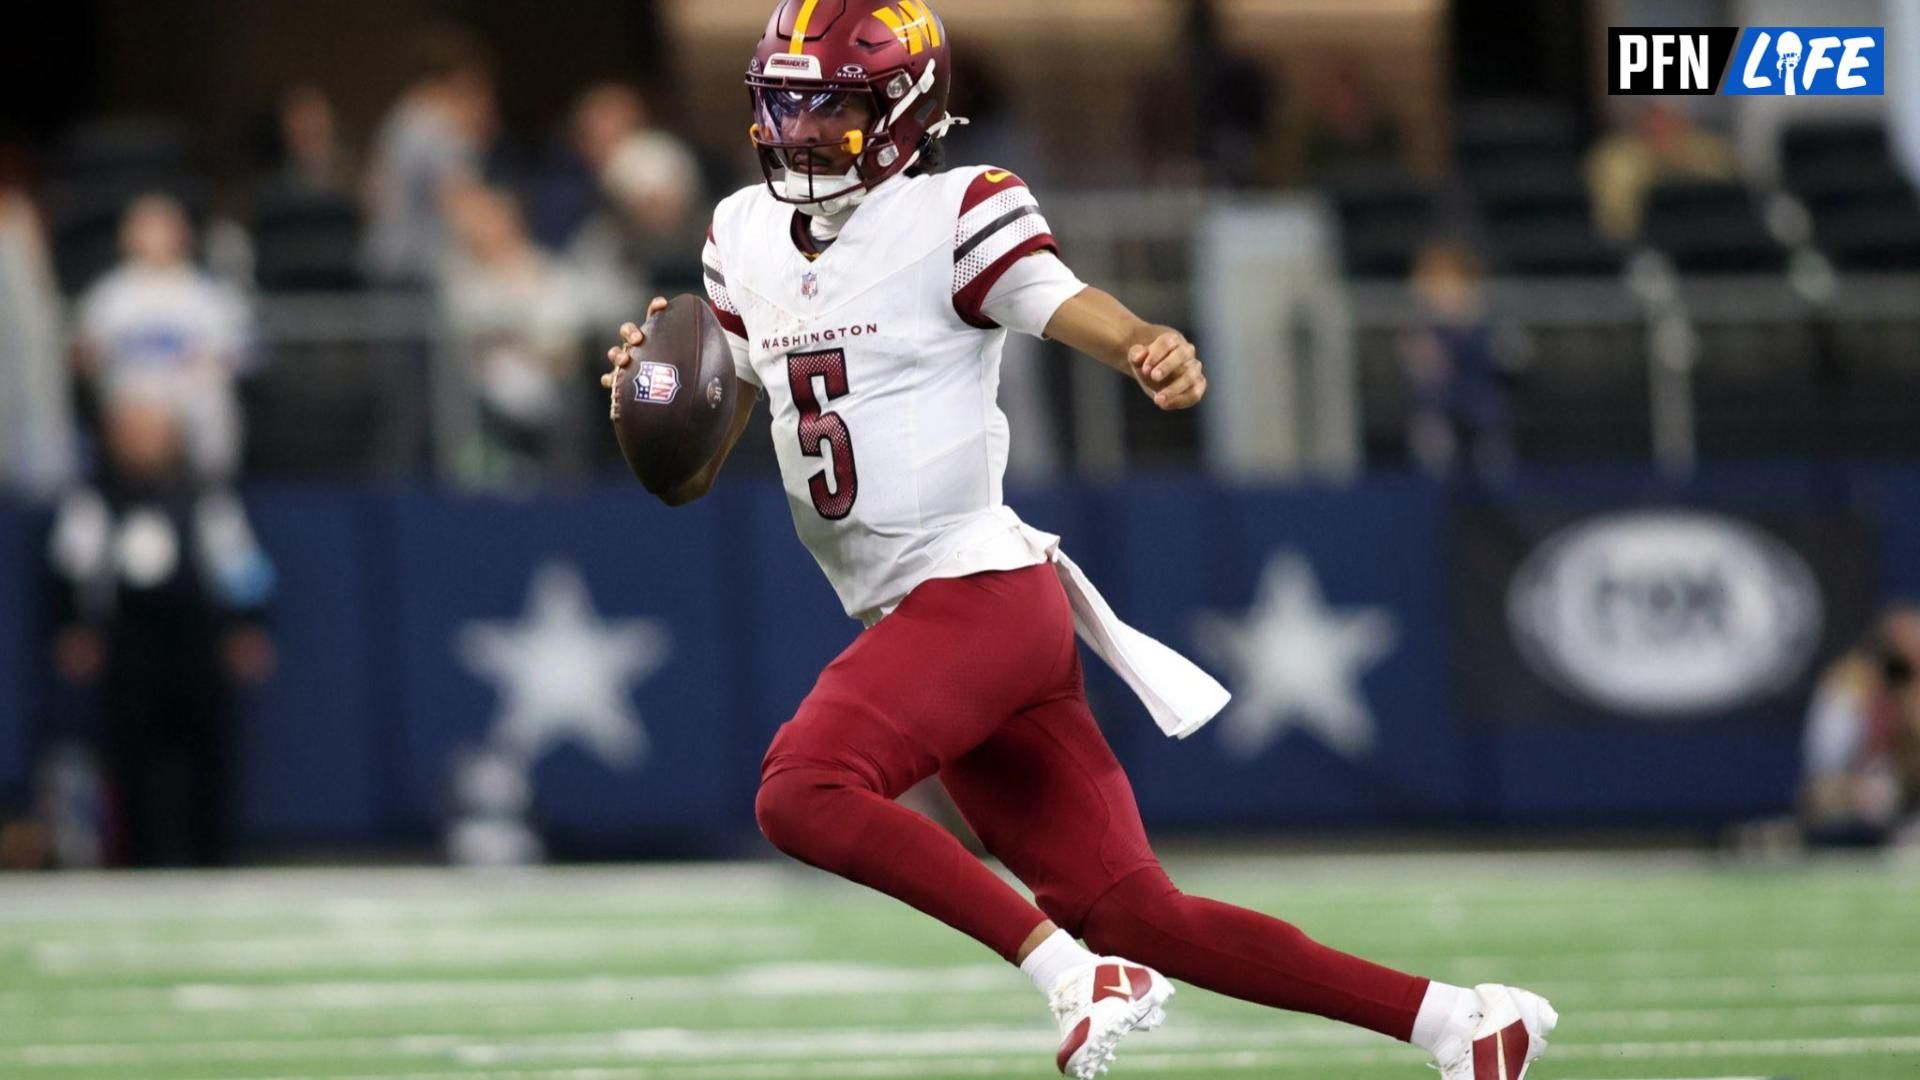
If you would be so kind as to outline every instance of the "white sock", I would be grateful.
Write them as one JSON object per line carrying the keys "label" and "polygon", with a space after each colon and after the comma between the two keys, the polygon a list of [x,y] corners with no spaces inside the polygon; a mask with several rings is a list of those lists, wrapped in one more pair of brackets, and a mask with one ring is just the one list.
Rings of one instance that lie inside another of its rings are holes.
{"label": "white sock", "polygon": [[1478,1006],[1478,995],[1470,989],[1434,981],[1430,985],[1417,1014],[1409,1042],[1431,1053],[1437,1053],[1441,1042],[1462,1028],[1469,1028],[1469,1020]]}
{"label": "white sock", "polygon": [[1031,952],[1019,966],[1042,994],[1050,994],[1054,985],[1064,973],[1076,967],[1095,962],[1098,958],[1063,930],[1056,930]]}

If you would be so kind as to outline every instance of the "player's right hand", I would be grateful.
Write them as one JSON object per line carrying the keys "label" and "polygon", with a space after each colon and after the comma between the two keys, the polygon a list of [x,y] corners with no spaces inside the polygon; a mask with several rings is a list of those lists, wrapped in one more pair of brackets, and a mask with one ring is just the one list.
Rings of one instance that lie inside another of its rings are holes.
{"label": "player's right hand", "polygon": [[[644,330],[633,322],[627,322],[620,327],[621,343],[609,349],[607,358],[616,370],[630,365],[632,358],[631,351],[641,345],[645,339]],[[668,306],[668,299],[656,296],[649,303],[645,317],[649,319]],[[610,390],[613,386],[615,372],[609,371],[601,376],[601,385]]]}

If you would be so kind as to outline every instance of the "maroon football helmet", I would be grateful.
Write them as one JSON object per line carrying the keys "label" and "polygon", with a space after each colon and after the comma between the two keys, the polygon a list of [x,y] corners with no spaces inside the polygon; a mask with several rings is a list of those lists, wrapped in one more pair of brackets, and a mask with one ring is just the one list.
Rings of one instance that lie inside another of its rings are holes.
{"label": "maroon football helmet", "polygon": [[[750,131],[768,187],[778,200],[829,214],[858,201],[868,190],[909,167],[926,147],[959,120],[947,112],[951,65],[944,26],[924,0],[782,0],[772,14],[746,73],[755,119]],[[852,169],[838,176],[819,171],[822,151],[852,155]]]}

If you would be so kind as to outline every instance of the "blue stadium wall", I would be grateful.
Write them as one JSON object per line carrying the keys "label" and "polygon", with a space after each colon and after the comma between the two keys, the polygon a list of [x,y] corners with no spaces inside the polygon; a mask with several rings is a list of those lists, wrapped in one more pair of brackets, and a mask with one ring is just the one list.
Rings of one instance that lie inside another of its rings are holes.
{"label": "blue stadium wall", "polygon": [[[1714,824],[1789,808],[1806,690],[1821,664],[1858,635],[1879,602],[1920,594],[1920,469],[1810,465],[1709,470],[1680,486],[1633,468],[1534,472],[1495,496],[1388,475],[1345,488],[1232,488],[1186,478],[1016,493],[1009,501],[1033,524],[1057,533],[1123,616],[1210,667],[1237,693],[1234,711],[1182,743],[1163,738],[1125,688],[1089,656],[1089,693],[1152,824],[1174,828]],[[448,820],[459,756],[494,740],[540,664],[548,678],[611,679],[613,724],[628,728],[622,753],[564,726],[548,730],[532,772],[534,817],[562,851],[583,854],[728,852],[752,847],[751,803],[761,751],[825,663],[858,632],[796,540],[778,488],[756,481],[671,513],[625,486],[579,498],[520,501],[354,490],[261,488],[248,493],[256,525],[281,570],[280,671],[245,702],[243,828],[259,851],[432,842]],[[1571,520],[1651,509],[1727,516],[1804,555],[1822,601],[1789,673],[1755,693],[1695,710],[1647,715],[1597,704],[1501,642],[1507,565]],[[33,749],[55,731],[86,731],[90,697],[51,685],[44,661],[41,584],[46,514],[0,503],[0,792],[17,803],[28,789]],[[490,631],[532,645],[508,676],[475,661],[473,637]],[[575,656],[539,653],[571,632],[630,661],[612,676]]]}

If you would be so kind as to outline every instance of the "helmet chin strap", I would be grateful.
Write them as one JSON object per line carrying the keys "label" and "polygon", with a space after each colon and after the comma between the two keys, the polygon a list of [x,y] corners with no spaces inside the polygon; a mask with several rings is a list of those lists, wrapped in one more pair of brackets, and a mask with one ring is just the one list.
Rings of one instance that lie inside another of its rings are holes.
{"label": "helmet chin strap", "polygon": [[935,139],[943,138],[952,127],[970,125],[970,119],[949,113],[933,124],[928,127],[928,135]]}

